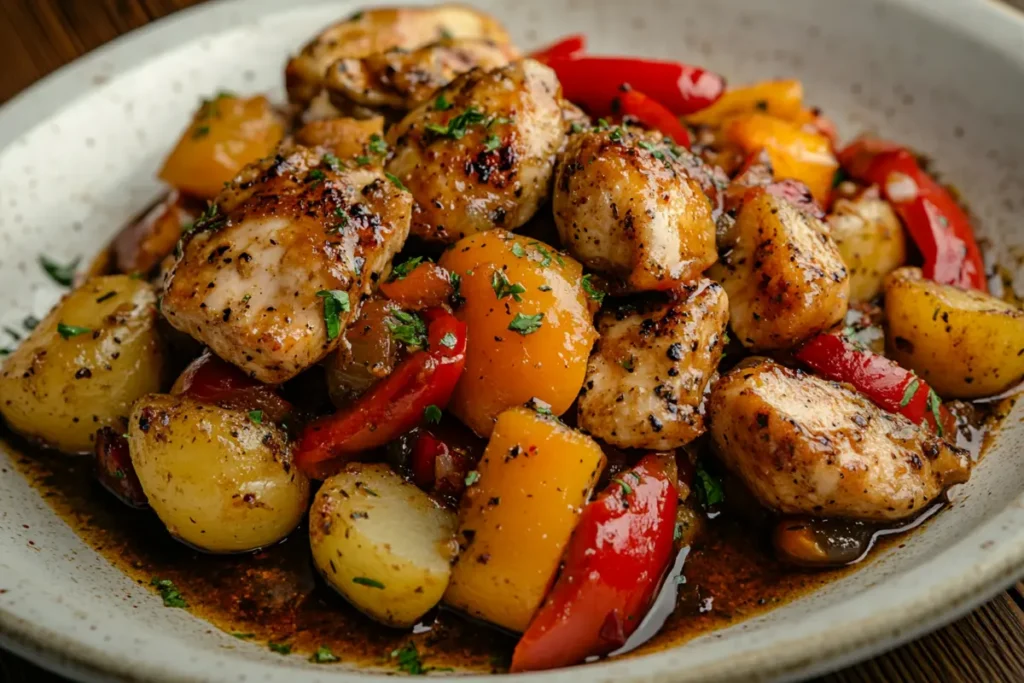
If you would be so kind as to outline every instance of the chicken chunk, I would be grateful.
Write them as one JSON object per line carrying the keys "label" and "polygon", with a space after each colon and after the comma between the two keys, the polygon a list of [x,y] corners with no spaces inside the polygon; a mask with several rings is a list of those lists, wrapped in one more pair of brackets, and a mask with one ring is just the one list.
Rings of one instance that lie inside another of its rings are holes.
{"label": "chicken chunk", "polygon": [[619,127],[605,127],[572,136],[564,152],[559,156],[553,193],[553,206],[556,223],[563,245],[577,258],[592,268],[620,281],[625,289],[634,291],[670,289],[679,283],[695,279],[717,259],[711,202],[680,160],[689,153],[654,136],[635,132]]}
{"label": "chicken chunk", "polygon": [[511,46],[480,39],[449,39],[427,45],[411,52],[398,48],[360,58],[343,58],[331,65],[326,74],[325,85],[335,105],[342,109],[350,108],[352,104],[369,108],[384,109],[404,113],[431,97],[436,90],[447,85],[458,76],[478,67],[486,71],[504,66],[517,55]]}
{"label": "chicken chunk", "polygon": [[722,377],[711,392],[709,416],[716,454],[742,479],[763,505],[779,513],[886,521],[905,518],[921,511],[950,485],[966,481],[970,473],[967,452],[950,445],[924,427],[917,426],[903,416],[885,412],[846,385],[827,381],[764,359],[750,359]]}
{"label": "chicken chunk", "polygon": [[863,193],[855,198],[840,198],[835,201],[827,218],[831,233],[850,274],[850,300],[855,303],[869,301],[882,293],[885,276],[906,262],[906,239],[899,219],[889,202],[879,197],[877,191]]}
{"label": "chicken chunk", "polygon": [[[282,383],[317,362],[341,343],[346,325],[358,312],[359,304],[407,238],[413,198],[390,182],[379,169],[336,170],[315,151],[299,147],[248,167],[226,188],[184,241],[182,252],[166,279],[161,309],[171,325],[208,345],[219,356],[266,383]],[[331,309],[340,308],[335,326]]]}
{"label": "chicken chunk", "polygon": [[339,59],[363,57],[394,48],[412,50],[443,38],[478,38],[504,44],[510,43],[507,33],[498,21],[489,15],[471,8],[453,4],[428,7],[382,8],[356,12],[347,19],[328,27],[302,48],[301,52],[287,63],[285,74],[289,100],[298,104],[306,104],[320,93],[328,67]]}
{"label": "chicken chunk", "polygon": [[387,168],[409,188],[416,200],[412,233],[432,241],[453,242],[463,237],[498,227],[513,230],[523,225],[549,196],[555,154],[565,138],[566,126],[562,118],[561,87],[552,69],[526,58],[490,72],[477,69],[463,75],[413,111],[387,132],[395,153]]}
{"label": "chicken chunk", "polygon": [[689,443],[704,432],[704,395],[721,357],[728,318],[728,298],[721,286],[706,278],[687,286],[682,300],[642,305],[634,310],[604,311],[598,321],[599,341],[589,361],[586,378],[579,400],[578,422],[581,429],[615,446],[659,450],[673,449]]}
{"label": "chicken chunk", "polygon": [[325,147],[342,160],[364,156],[382,164],[383,159],[368,148],[374,140],[379,139],[383,142],[384,117],[377,116],[369,119],[357,119],[346,117],[341,117],[309,121],[295,132],[295,139],[300,145],[311,147]]}
{"label": "chicken chunk", "polygon": [[757,350],[769,350],[789,348],[842,320],[848,308],[849,282],[847,270],[826,225],[816,218],[799,210],[789,202],[765,190],[754,190],[745,201],[734,225],[735,245],[707,275],[724,285],[730,300],[730,325],[744,347]]}

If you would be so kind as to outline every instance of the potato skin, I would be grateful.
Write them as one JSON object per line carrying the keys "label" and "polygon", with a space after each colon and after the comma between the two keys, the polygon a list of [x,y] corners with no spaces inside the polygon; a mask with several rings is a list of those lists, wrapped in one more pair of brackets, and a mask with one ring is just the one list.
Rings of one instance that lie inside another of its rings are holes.
{"label": "potato skin", "polygon": [[870,301],[882,292],[885,275],[903,265],[906,259],[906,239],[899,220],[889,203],[877,196],[864,194],[855,199],[840,198],[834,202],[831,212],[827,218],[831,233],[849,273],[850,285],[850,304]]}
{"label": "potato skin", "polygon": [[[123,275],[93,277],[64,298],[6,360],[0,373],[0,411],[12,429],[27,437],[68,453],[82,453],[92,450],[95,432],[101,427],[112,426],[130,412],[132,402],[144,394],[159,390],[163,376],[164,355],[156,329],[156,297],[148,283]],[[91,332],[63,339],[57,330],[59,324],[88,328]]]}
{"label": "potato skin", "polygon": [[966,290],[924,279],[920,269],[907,267],[892,272],[885,280],[886,347],[889,356],[905,367],[913,370],[929,383],[934,390],[944,398],[974,399],[997,394],[1024,380],[1024,310],[977,290]]}
{"label": "potato skin", "polygon": [[456,515],[436,503],[421,490],[392,471],[387,465],[353,463],[341,472],[325,480],[314,500],[310,513],[310,541],[314,563],[325,580],[352,604],[372,618],[387,625],[408,628],[438,603],[448,585],[451,571],[450,562],[456,551],[455,541]]}
{"label": "potato skin", "polygon": [[294,465],[285,433],[269,423],[257,424],[242,410],[230,410],[198,402],[183,395],[150,394],[136,401],[129,422],[129,446],[133,464],[151,506],[173,536],[191,546],[212,553],[240,553],[271,545],[288,535],[301,521],[309,501],[309,482]]}
{"label": "potato skin", "polygon": [[[445,252],[438,264],[461,277],[460,295],[466,300],[454,313],[468,325],[467,365],[447,408],[481,436],[489,436],[498,413],[536,397],[550,404],[554,414],[561,415],[570,407],[583,383],[590,350],[597,335],[592,322],[587,296],[581,285],[582,266],[572,258],[543,243],[497,229],[465,238]],[[525,336],[508,328],[518,313],[525,315],[543,314],[540,329]],[[522,285],[521,302],[508,295],[499,300],[491,282],[499,270],[510,283]]]}
{"label": "potato skin", "polygon": [[180,191],[204,199],[213,199],[230,180],[245,166],[269,155],[285,135],[283,122],[265,97],[240,98],[233,96],[219,95],[203,102],[162,167],[159,177]]}
{"label": "potato skin", "polygon": [[563,553],[580,514],[607,462],[598,443],[552,418],[522,407],[503,412],[498,418],[492,436],[478,467],[479,481],[469,486],[461,501],[458,538],[462,551],[453,569],[451,581],[444,602],[471,615],[514,631],[524,632],[555,576]]}

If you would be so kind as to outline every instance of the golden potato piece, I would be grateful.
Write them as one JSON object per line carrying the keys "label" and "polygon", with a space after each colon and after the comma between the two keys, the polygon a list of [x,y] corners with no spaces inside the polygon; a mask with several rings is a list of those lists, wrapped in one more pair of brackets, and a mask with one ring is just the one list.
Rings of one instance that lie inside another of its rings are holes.
{"label": "golden potato piece", "polygon": [[855,199],[840,198],[834,202],[831,212],[827,218],[831,233],[849,273],[850,283],[850,303],[868,302],[882,292],[885,275],[903,265],[906,259],[906,240],[901,223],[889,203],[877,196],[864,194]]}

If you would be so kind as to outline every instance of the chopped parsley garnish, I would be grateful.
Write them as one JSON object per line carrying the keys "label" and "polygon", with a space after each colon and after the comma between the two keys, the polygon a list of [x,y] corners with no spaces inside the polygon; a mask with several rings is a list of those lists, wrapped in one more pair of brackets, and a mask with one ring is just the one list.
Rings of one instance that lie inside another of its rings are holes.
{"label": "chopped parsley garnish", "polygon": [[656,148],[654,144],[646,140],[641,140],[636,144],[641,148],[647,151],[652,151]]}
{"label": "chopped parsley garnish", "polygon": [[509,330],[517,332],[524,336],[538,331],[541,327],[544,314],[540,313],[533,315],[526,315],[518,312],[508,326]]}
{"label": "chopped parsley garnish", "polygon": [[506,297],[511,297],[517,302],[521,302],[523,298],[519,295],[526,292],[526,288],[520,284],[516,283],[511,283],[501,270],[497,270],[492,274],[491,284],[496,296],[499,300]]}
{"label": "chopped parsley garnish", "polygon": [[390,657],[397,660],[398,667],[400,671],[413,675],[425,675],[427,671],[423,666],[416,645],[410,642],[409,644],[401,648],[393,650],[390,654]]}
{"label": "chopped parsley garnish", "polygon": [[445,111],[449,109],[453,106],[447,99],[443,93],[437,96],[434,102],[434,111]]}
{"label": "chopped parsley garnish", "polygon": [[622,480],[618,478],[613,478],[612,482],[619,484],[622,488],[623,495],[629,496],[633,491],[632,487],[627,484]]}
{"label": "chopped parsley garnish", "polygon": [[927,406],[933,416],[935,423],[936,433],[940,438],[944,436],[944,429],[942,423],[941,407],[942,403],[940,398],[934,390],[930,388],[927,399]]}
{"label": "chopped parsley garnish", "polygon": [[604,118],[599,118],[595,127],[599,130],[604,130],[610,127],[609,122]]}
{"label": "chopped parsley garnish", "polygon": [[42,254],[39,258],[39,263],[48,276],[58,284],[65,287],[71,287],[75,273],[82,257],[75,257],[70,263],[63,265],[55,262]]}
{"label": "chopped parsley garnish", "polygon": [[440,423],[442,416],[442,411],[437,405],[428,405],[424,410],[424,418],[427,423],[437,424]]}
{"label": "chopped parsley garnish", "polygon": [[430,123],[426,125],[426,130],[440,137],[447,137],[456,140],[461,139],[466,133],[469,127],[483,122],[485,118],[484,114],[479,108],[474,105],[469,107],[462,113],[454,117],[445,125]]}
{"label": "chopped parsley garnish", "polygon": [[282,643],[268,642],[268,648],[272,651],[279,654],[284,655],[289,655],[292,650],[292,646],[286,643]]}
{"label": "chopped parsley garnish", "polygon": [[349,217],[341,207],[336,207],[332,215],[339,222],[330,228],[331,231],[339,231],[345,228],[349,222]]}
{"label": "chopped parsley garnish", "polygon": [[387,179],[396,187],[401,190],[405,190],[407,189],[399,178],[393,174],[389,172],[385,171],[384,174]]}
{"label": "chopped parsley garnish", "polygon": [[341,328],[340,313],[350,311],[350,305],[349,296],[347,292],[339,290],[322,290],[317,292],[317,296],[323,299],[324,303],[323,308],[323,315],[327,330],[328,341],[333,340],[339,336],[341,332]]}
{"label": "chopped parsley garnish", "polygon": [[599,290],[594,287],[591,279],[592,275],[588,274],[583,276],[581,283],[584,290],[590,298],[599,304],[602,304],[606,295],[605,292]]}
{"label": "chopped parsley garnish", "polygon": [[502,125],[512,123],[513,119],[509,117],[497,116],[493,116],[486,121],[485,127],[488,129],[495,125]]}
{"label": "chopped parsley garnish", "polygon": [[254,633],[236,632],[232,632],[231,635],[236,638],[241,639],[249,639],[254,638],[256,634]]}
{"label": "chopped parsley garnish", "polygon": [[908,405],[915,395],[920,385],[919,381],[916,377],[910,381],[906,387],[899,405],[902,408]]}
{"label": "chopped parsley garnish", "polygon": [[617,127],[613,129],[609,136],[609,139],[614,142],[620,142],[624,137],[624,132],[622,128],[617,126]]}
{"label": "chopped parsley garnish", "polygon": [[531,409],[540,415],[547,417],[555,417],[550,405],[539,398],[533,397],[525,404],[527,408]]}
{"label": "chopped parsley garnish", "polygon": [[202,125],[196,127],[193,131],[192,135],[192,139],[200,139],[204,137],[209,134],[210,130],[210,126],[206,125]]}
{"label": "chopped parsley garnish", "polygon": [[705,507],[710,507],[718,504],[724,501],[724,492],[720,480],[715,477],[705,470],[702,466],[698,465],[696,472],[698,483],[697,490],[698,496]]}
{"label": "chopped parsley garnish", "polygon": [[248,417],[251,422],[258,425],[262,424],[263,420],[263,410],[253,410],[248,412]]}
{"label": "chopped parsley garnish", "polygon": [[620,366],[624,368],[628,372],[632,373],[635,368],[635,358],[632,354],[626,359],[619,362]]}
{"label": "chopped parsley garnish", "polygon": [[461,284],[462,278],[457,272],[450,272],[449,279],[453,289],[453,305],[460,306],[463,300],[461,296]]}
{"label": "chopped parsley garnish", "polygon": [[542,243],[535,241],[529,243],[541,256],[540,267],[545,268],[551,264],[552,258],[561,266],[565,265],[564,259],[557,253],[553,255]]}
{"label": "chopped parsley garnish", "polygon": [[375,133],[370,136],[368,147],[370,152],[379,155],[385,155],[388,151],[388,144],[379,134]]}
{"label": "chopped parsley garnish", "polygon": [[310,660],[315,663],[331,663],[341,661],[327,646],[321,645],[311,657]]}
{"label": "chopped parsley garnish", "polygon": [[420,316],[405,311],[397,310],[391,313],[391,318],[385,321],[393,338],[411,347],[425,347],[427,343],[426,337],[427,333],[426,324]]}
{"label": "chopped parsley garnish", "polygon": [[473,485],[479,481],[480,475],[478,471],[472,469],[465,478],[465,484],[467,487]]}
{"label": "chopped parsley garnish", "polygon": [[360,166],[364,166],[368,165],[372,162],[369,157],[364,155],[360,155],[355,158],[356,163]]}
{"label": "chopped parsley garnish", "polygon": [[490,152],[495,150],[501,146],[501,139],[495,134],[491,134],[485,139],[484,143],[484,147],[485,151]]}
{"label": "chopped parsley garnish", "polygon": [[341,162],[339,158],[335,155],[331,153],[325,153],[322,158],[322,163],[332,170],[337,170],[341,167]]}
{"label": "chopped parsley garnish", "polygon": [[171,580],[154,578],[151,581],[151,585],[157,588],[163,600],[164,606],[175,608],[185,608],[187,604],[185,599]]}
{"label": "chopped parsley garnish", "polygon": [[90,328],[81,326],[67,325],[60,321],[57,326],[57,332],[62,338],[66,340],[73,337],[93,332]]}
{"label": "chopped parsley garnish", "polygon": [[421,263],[425,260],[421,255],[416,257],[412,257],[400,264],[394,266],[388,280],[388,282],[403,279],[407,276]]}
{"label": "chopped parsley garnish", "polygon": [[309,186],[314,187],[325,180],[326,176],[322,170],[318,169],[313,169],[307,174],[306,181],[312,185]]}
{"label": "chopped parsley garnish", "polygon": [[364,577],[353,577],[352,581],[357,584],[378,589],[383,589],[385,588],[384,584],[376,580],[370,578]]}
{"label": "chopped parsley garnish", "polygon": [[514,242],[512,245],[511,250],[514,256],[518,258],[523,258],[525,255],[525,251],[522,246],[519,242]]}
{"label": "chopped parsley garnish", "polygon": [[454,348],[457,342],[457,338],[452,332],[448,332],[440,339],[439,343],[443,346],[450,349]]}
{"label": "chopped parsley garnish", "polygon": [[579,122],[573,122],[570,126],[570,133],[576,134],[580,133],[585,129],[584,125]]}

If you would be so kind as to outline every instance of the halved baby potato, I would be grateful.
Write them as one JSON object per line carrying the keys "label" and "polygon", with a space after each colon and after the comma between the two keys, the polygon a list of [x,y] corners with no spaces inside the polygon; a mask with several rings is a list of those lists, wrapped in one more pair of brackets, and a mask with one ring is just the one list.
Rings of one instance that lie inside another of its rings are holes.
{"label": "halved baby potato", "polygon": [[272,545],[287,536],[302,520],[309,500],[309,481],[292,463],[292,454],[284,431],[242,410],[231,410],[199,402],[184,395],[151,394],[136,401],[129,422],[129,445],[132,462],[151,506],[173,536],[189,545],[211,553],[239,553]]}
{"label": "halved baby potato", "polygon": [[889,356],[905,367],[916,371],[943,398],[973,399],[1000,393],[1024,379],[1024,310],[985,293],[937,283],[923,278],[921,269],[906,267],[892,272],[885,280],[886,344]]}
{"label": "halved baby potato", "polygon": [[148,283],[123,275],[93,277],[61,301],[6,360],[0,373],[0,412],[11,428],[29,438],[68,453],[80,453],[92,450],[96,430],[112,425],[129,414],[133,402],[142,395],[159,390],[163,372],[164,357],[156,327],[157,314],[155,293]]}
{"label": "halved baby potato", "polygon": [[456,515],[432,500],[427,494],[392,471],[387,465],[353,463],[339,473],[327,479],[315,497],[310,513],[310,542],[315,565],[325,580],[353,605],[375,620],[394,627],[409,627],[439,602],[448,585],[451,571],[450,562],[457,550],[455,541]]}

